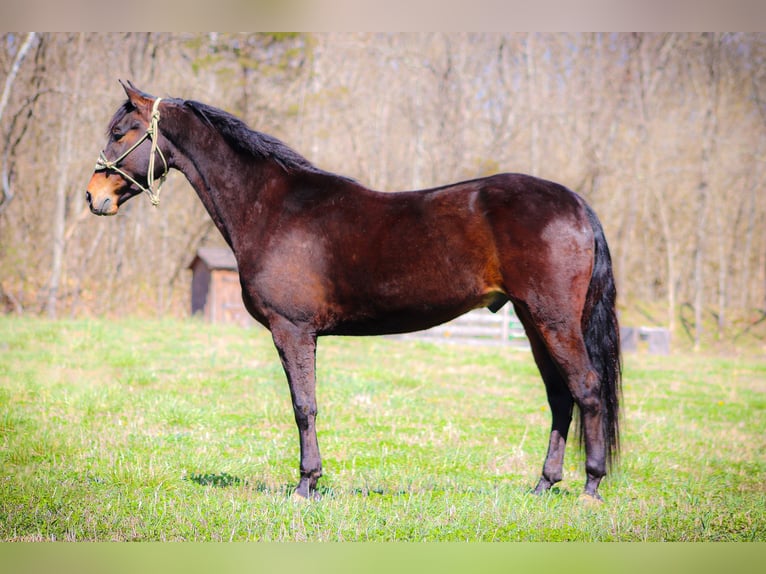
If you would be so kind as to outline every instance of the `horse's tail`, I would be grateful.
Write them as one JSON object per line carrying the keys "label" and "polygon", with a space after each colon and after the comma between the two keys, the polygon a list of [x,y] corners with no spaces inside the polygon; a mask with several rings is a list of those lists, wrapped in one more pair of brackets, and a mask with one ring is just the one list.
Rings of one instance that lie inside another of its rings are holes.
{"label": "horse's tail", "polygon": [[[585,309],[582,320],[582,328],[586,347],[592,365],[600,378],[602,413],[607,461],[611,467],[615,461],[619,452],[619,409],[621,373],[620,338],[618,321],[616,313],[616,290],[610,254],[601,223],[592,209],[586,205],[587,214],[593,229],[595,242],[593,271],[586,298]],[[584,438],[584,425],[580,425],[580,439]]]}

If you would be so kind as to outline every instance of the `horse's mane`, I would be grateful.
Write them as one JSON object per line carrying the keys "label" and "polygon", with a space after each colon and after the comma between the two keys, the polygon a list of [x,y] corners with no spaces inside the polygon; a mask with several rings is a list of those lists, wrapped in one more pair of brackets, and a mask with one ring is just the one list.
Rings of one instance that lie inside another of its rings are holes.
{"label": "horse's mane", "polygon": [[229,113],[209,105],[191,100],[185,100],[182,105],[192,111],[208,125],[217,131],[233,148],[258,158],[274,160],[286,171],[307,171],[319,173],[327,173],[315,166],[307,159],[275,137],[251,129],[240,119]]}
{"label": "horse's mane", "polygon": [[[218,132],[227,142],[234,149],[260,159],[273,160],[287,172],[301,171],[334,176],[350,181],[355,181],[351,178],[331,173],[317,167],[304,157],[277,138],[251,129],[242,120],[227,112],[209,105],[194,100],[174,100],[179,104],[190,110],[196,115],[207,125]],[[116,111],[107,128],[107,136],[111,133],[112,129],[129,113],[135,109],[134,105],[128,100]],[[162,127],[160,123],[160,132]]]}

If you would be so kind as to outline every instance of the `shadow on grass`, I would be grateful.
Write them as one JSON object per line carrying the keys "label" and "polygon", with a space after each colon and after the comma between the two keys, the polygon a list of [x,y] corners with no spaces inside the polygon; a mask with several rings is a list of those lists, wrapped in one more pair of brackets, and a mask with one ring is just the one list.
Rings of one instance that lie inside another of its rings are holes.
{"label": "shadow on grass", "polygon": [[[391,497],[412,495],[421,492],[428,492],[434,494],[456,494],[460,495],[473,494],[490,496],[496,493],[499,488],[505,488],[498,485],[489,485],[485,487],[458,487],[460,486],[448,487],[437,486],[429,487],[413,487],[401,489],[395,489],[380,487],[367,487],[350,489],[347,493],[353,496],[367,497],[374,496],[387,496]],[[555,487],[540,495],[535,495],[532,488],[522,487],[511,487],[520,494],[534,496],[566,499],[572,497],[573,493],[566,489]],[[328,489],[330,496],[334,494],[333,489]]]}
{"label": "shadow on grass", "polygon": [[239,486],[245,486],[249,483],[245,480],[238,477],[225,473],[209,473],[191,474],[185,477],[184,479],[202,486],[224,487]]}
{"label": "shadow on grass", "polygon": [[226,472],[219,473],[193,473],[185,476],[184,480],[206,487],[221,488],[244,488],[252,490],[259,493],[290,496],[295,488],[295,484],[285,484],[278,486],[270,485],[261,481],[257,481],[253,482],[247,479],[232,475]]}
{"label": "shadow on grass", "polygon": [[[351,496],[364,498],[377,496],[386,497],[393,497],[410,496],[419,492],[428,492],[432,494],[470,494],[491,495],[500,487],[497,485],[485,487],[445,488],[440,486],[426,487],[391,488],[370,486],[347,489],[339,489],[328,486],[319,486],[316,491],[316,499],[326,498],[330,499],[342,496]],[[270,485],[260,481],[254,482],[223,472],[221,473],[201,473],[188,475],[183,479],[201,486],[219,488],[238,487],[244,487],[260,493],[290,497],[294,492],[295,484]],[[572,497],[573,493],[565,488],[554,487],[540,495],[540,498],[567,499]],[[535,496],[532,488],[518,488],[519,492],[531,496]]]}

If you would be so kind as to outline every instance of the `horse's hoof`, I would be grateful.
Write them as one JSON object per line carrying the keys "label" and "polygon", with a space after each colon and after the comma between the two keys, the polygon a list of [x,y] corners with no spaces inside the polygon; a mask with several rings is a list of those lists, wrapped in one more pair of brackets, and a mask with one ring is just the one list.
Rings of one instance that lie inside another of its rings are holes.
{"label": "horse's hoof", "polygon": [[302,494],[296,489],[297,490],[294,490],[291,496],[291,500],[294,502],[301,503],[305,503],[309,501],[308,497]]}
{"label": "horse's hoof", "polygon": [[321,496],[315,489],[303,488],[300,484],[293,492],[291,496],[293,501],[303,503],[311,501],[317,501],[321,500]]}
{"label": "horse's hoof", "polygon": [[597,493],[590,494],[590,493],[585,492],[580,495],[579,500],[580,502],[585,504],[588,506],[593,506],[595,507],[604,504],[603,498]]}
{"label": "horse's hoof", "polygon": [[541,477],[532,493],[536,495],[541,495],[549,491],[554,484],[543,477]]}

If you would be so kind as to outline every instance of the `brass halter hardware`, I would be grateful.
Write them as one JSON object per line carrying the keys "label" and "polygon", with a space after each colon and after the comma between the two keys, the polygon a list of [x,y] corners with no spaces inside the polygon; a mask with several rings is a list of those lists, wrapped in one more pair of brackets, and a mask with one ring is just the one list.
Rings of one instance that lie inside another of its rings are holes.
{"label": "brass halter hardware", "polygon": [[[109,161],[102,150],[96,163],[95,171],[114,171],[135,185],[149,196],[151,203],[155,206],[159,205],[161,188],[169,171],[169,167],[162,151],[158,146],[158,125],[160,117],[159,108],[160,98],[156,98],[154,102],[149,126],[143,136],[139,139],[126,151],[116,159]],[[151,139],[151,149],[147,177],[147,186],[145,187],[128,174],[119,168],[118,164],[147,139]],[[154,188],[155,178],[154,179],[155,156],[157,151],[164,165],[164,171],[158,181],[156,192]]]}

